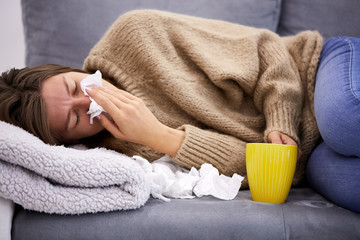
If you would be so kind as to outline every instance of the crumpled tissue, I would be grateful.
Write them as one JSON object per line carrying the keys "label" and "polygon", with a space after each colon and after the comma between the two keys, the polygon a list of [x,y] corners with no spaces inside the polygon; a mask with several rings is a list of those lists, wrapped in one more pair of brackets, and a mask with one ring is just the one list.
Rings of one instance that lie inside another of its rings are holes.
{"label": "crumpled tissue", "polygon": [[98,69],[95,73],[90,75],[83,79],[80,83],[81,90],[83,91],[85,96],[89,96],[91,103],[88,110],[87,114],[90,114],[90,124],[93,124],[93,118],[99,115],[103,112],[105,112],[105,110],[92,98],[87,94],[86,89],[86,88],[91,87],[98,87],[102,86],[102,75],[100,71]]}
{"label": "crumpled tissue", "polygon": [[133,156],[133,159],[143,168],[151,182],[151,196],[168,202],[172,198],[189,198],[200,197],[210,195],[223,200],[231,200],[235,198],[241,186],[241,183],[244,178],[236,173],[231,177],[220,174],[218,170],[210,164],[204,163],[199,170],[195,169],[194,167],[188,170],[171,161],[170,156],[166,155],[161,158],[151,163],[144,159],[138,156]]}

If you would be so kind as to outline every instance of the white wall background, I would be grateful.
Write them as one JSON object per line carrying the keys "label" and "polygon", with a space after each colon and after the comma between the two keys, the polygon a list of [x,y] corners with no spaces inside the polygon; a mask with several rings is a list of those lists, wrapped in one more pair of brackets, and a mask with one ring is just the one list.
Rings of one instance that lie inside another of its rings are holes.
{"label": "white wall background", "polygon": [[20,0],[0,0],[0,73],[13,67],[21,68],[25,66],[25,51],[24,36],[22,22],[20,3]]}
{"label": "white wall background", "polygon": [[[25,66],[25,48],[20,5],[20,0],[0,0],[0,73],[14,67],[20,68]],[[14,206],[12,202],[6,199],[0,198],[0,240],[11,240],[11,228]]]}

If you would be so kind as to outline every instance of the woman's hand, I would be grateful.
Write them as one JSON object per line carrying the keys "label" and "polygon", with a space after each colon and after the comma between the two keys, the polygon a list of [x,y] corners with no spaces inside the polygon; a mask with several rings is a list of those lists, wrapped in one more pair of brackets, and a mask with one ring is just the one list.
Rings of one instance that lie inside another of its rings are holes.
{"label": "woman's hand", "polygon": [[116,138],[128,141],[145,145],[155,150],[172,156],[176,154],[182,143],[185,136],[185,132],[171,128],[161,123],[146,106],[142,100],[125,91],[115,88],[117,87],[105,88],[100,87],[101,88],[86,89],[89,94],[98,104],[102,106],[107,113],[111,116],[112,120],[111,120],[104,114],[100,114],[100,123]]}
{"label": "woman's hand", "polygon": [[[297,146],[297,144],[293,139],[286,135],[278,131],[271,131],[268,135],[268,141],[273,144],[280,144]],[[297,158],[299,159],[301,157],[302,153],[300,149],[298,147],[298,151]]]}

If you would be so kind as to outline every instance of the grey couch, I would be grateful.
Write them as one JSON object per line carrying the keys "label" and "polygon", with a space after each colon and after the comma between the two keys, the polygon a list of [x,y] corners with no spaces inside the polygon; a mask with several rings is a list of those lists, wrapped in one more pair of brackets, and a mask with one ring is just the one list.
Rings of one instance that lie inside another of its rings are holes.
{"label": "grey couch", "polygon": [[[168,203],[151,198],[146,205],[138,210],[78,215],[74,216],[53,215],[25,210],[17,205],[13,221],[12,235],[14,240],[69,239],[101,239],[105,240],[116,239],[360,239],[360,215],[337,206],[325,199],[305,184],[301,187],[292,189],[285,204],[273,204],[253,202],[249,191],[241,191],[233,201],[223,201],[210,197],[205,197],[189,200],[173,200]],[[121,14],[133,9],[146,8],[160,9],[197,16],[224,20],[236,23],[266,28],[283,35],[294,34],[302,30],[317,29],[325,38],[341,35],[360,37],[360,0],[354,0],[215,0],[95,0],[22,0],[23,19],[26,45],[26,65],[30,66],[45,63],[56,63],[80,68],[84,59],[92,46],[97,42],[112,22]]]}

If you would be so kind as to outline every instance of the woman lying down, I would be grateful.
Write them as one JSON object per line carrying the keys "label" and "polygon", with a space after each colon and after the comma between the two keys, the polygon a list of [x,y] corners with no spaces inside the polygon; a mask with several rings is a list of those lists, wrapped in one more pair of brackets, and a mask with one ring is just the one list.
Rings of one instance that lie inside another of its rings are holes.
{"label": "woman lying down", "polygon": [[[300,152],[293,184],[298,185],[303,182],[308,159],[320,138],[314,111],[315,78],[323,47],[322,38],[317,32],[307,31],[294,36],[283,38],[268,30],[252,28],[227,22],[204,19],[151,10],[129,12],[120,17],[91,51],[86,59],[82,70],[56,65],[44,65],[10,70],[1,76],[0,99],[2,107],[0,119],[23,128],[50,144],[66,144],[83,143],[90,147],[106,147],[130,156],[138,155],[152,162],[167,153],[172,161],[186,168],[199,168],[204,163],[210,163],[222,173],[231,176],[234,172],[246,177],[245,154],[246,142],[264,142],[299,146]],[[87,86],[84,93],[81,87],[81,81],[98,70],[102,73],[102,87]],[[347,194],[343,188],[334,184],[330,193],[326,190],[321,193],[332,200],[333,194]],[[92,98],[101,108],[99,114],[87,115]],[[314,186],[324,185],[322,177],[311,179]],[[348,206],[353,198],[337,204]],[[243,189],[249,187],[245,179],[242,184]],[[318,68],[326,73],[335,70]],[[352,206],[354,210],[359,210],[359,204]],[[353,152],[340,154],[353,156]],[[326,101],[333,101],[330,94]],[[359,198],[359,189],[354,197]],[[325,161],[317,158],[313,161]],[[328,78],[333,75],[322,76]]]}

